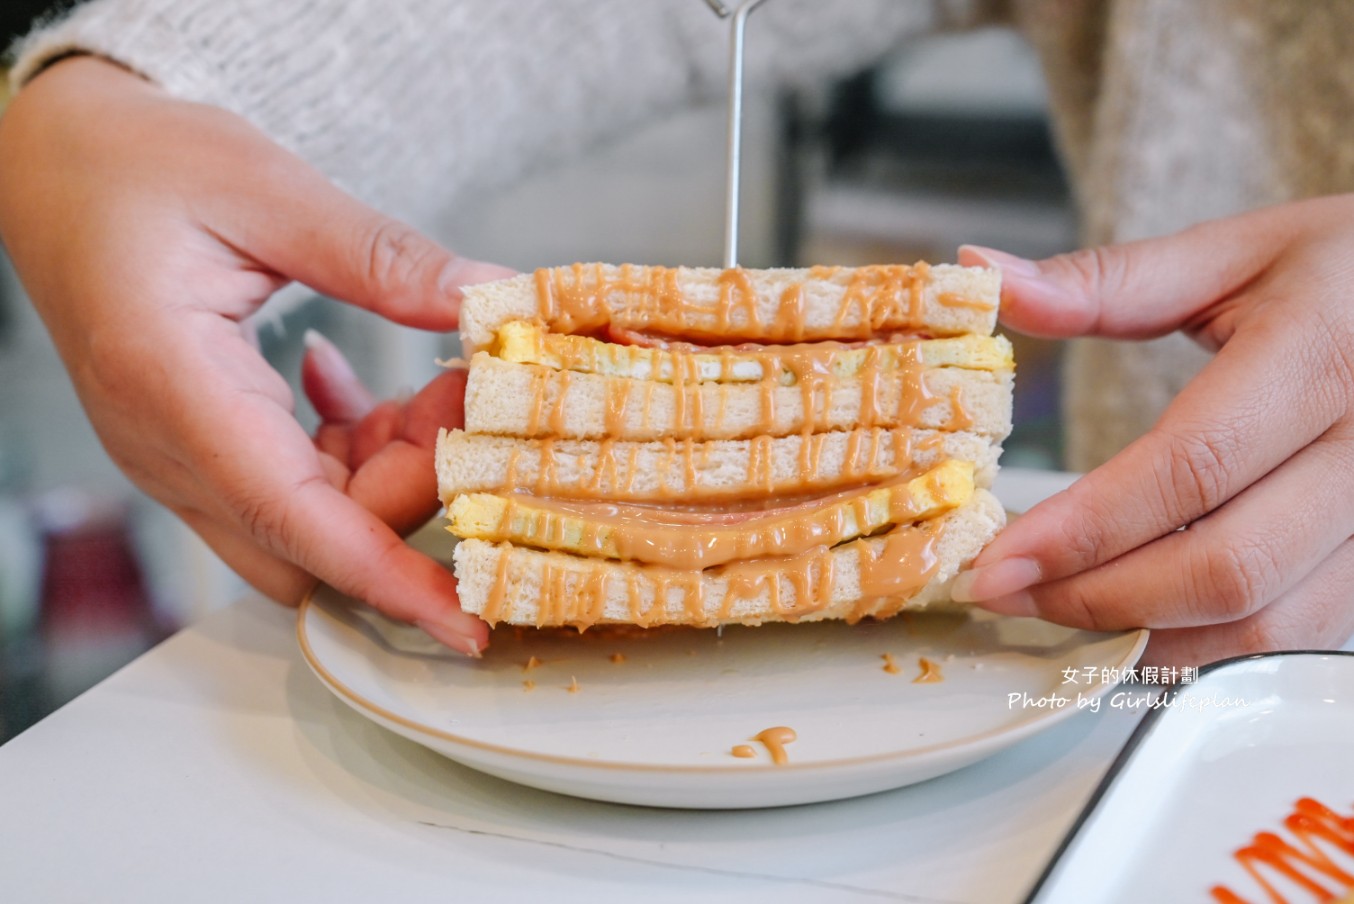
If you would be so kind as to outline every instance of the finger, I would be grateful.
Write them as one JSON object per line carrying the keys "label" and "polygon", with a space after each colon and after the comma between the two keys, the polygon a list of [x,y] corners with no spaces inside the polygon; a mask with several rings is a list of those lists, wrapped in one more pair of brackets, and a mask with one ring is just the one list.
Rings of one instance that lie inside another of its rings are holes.
{"label": "finger", "polygon": [[417,445],[433,448],[439,428],[453,429],[464,426],[464,401],[468,371],[464,368],[451,368],[438,375],[409,400],[404,412],[403,438]]}
{"label": "finger", "polygon": [[1032,336],[1057,337],[1092,335],[1121,338],[1145,338],[1163,335],[1182,327],[1205,308],[1242,290],[1271,265],[1300,221],[1288,211],[1268,211],[1208,222],[1166,237],[1081,250],[1035,262],[978,246],[961,246],[958,259],[964,265],[996,267],[1002,274],[1001,320],[1011,327]]}
{"label": "finger", "polygon": [[315,430],[314,443],[318,451],[352,467],[351,445],[352,427],[347,425],[333,424],[322,424]]}
{"label": "finger", "polygon": [[1033,508],[994,540],[975,561],[975,567],[958,588],[959,598],[976,602],[1015,592],[1034,583],[1062,578],[1095,567],[1202,517],[1251,485],[1326,431],[1342,415],[1340,395],[1326,388],[1340,383],[1334,351],[1317,351],[1301,327],[1257,321],[1256,328],[1238,333],[1168,407],[1157,425],[1119,454],[1063,491]]}
{"label": "finger", "polygon": [[253,140],[269,142],[269,166],[261,167],[249,183],[231,186],[229,205],[213,219],[212,228],[227,242],[264,265],[319,292],[375,312],[395,322],[426,329],[447,330],[457,327],[462,286],[510,276],[516,271],[453,254],[414,229],[371,208],[334,186],[317,170],[296,157],[283,154],[260,133]]}
{"label": "finger", "polygon": [[[252,586],[270,598],[285,604],[295,606],[321,583],[305,570],[282,558],[264,553],[258,546],[255,538],[246,532],[230,529],[217,520],[193,511],[178,510],[178,514],[213,550],[223,561]],[[423,619],[414,621],[421,629],[448,647],[478,657],[487,644],[488,633],[486,627],[467,638],[460,625],[447,626],[443,621]],[[410,550],[411,554],[445,573],[445,568]],[[386,610],[393,617],[401,617],[393,612]]]}
{"label": "finger", "polygon": [[372,455],[362,461],[347,485],[348,494],[400,532],[409,531],[426,522],[439,507],[434,451],[438,429],[461,426],[466,372],[459,369],[446,372],[432,381],[404,407],[398,435]]}
{"label": "finger", "polygon": [[1339,501],[1354,495],[1354,442],[1332,436],[1306,447],[1291,460],[1217,510],[1191,524],[1187,530],[1175,531],[1097,568],[983,603],[984,607],[1008,614],[1036,615],[1058,623],[1097,630],[1115,630],[1135,627],[1178,628],[1236,621],[1248,617],[1280,597],[1321,564],[1354,533],[1354,518]]}
{"label": "finger", "polygon": [[334,344],[315,329],[307,329],[304,335],[305,352],[302,360],[301,377],[303,391],[323,422],[349,424],[358,422],[376,406],[376,400],[357,375],[344,355]]}
{"label": "finger", "polygon": [[[461,612],[452,575],[441,566],[410,549],[383,519],[330,485],[308,437],[286,410],[258,396],[218,386],[204,389],[201,410],[225,413],[235,423],[248,424],[248,430],[236,430],[209,417],[198,428],[190,455],[199,464],[205,485],[215,488],[234,523],[271,554],[292,563],[344,593],[363,600],[396,619],[413,622],[449,645],[473,654],[487,643],[487,628],[478,619]],[[229,436],[229,448],[223,449],[221,436]],[[432,473],[431,460],[420,471]],[[428,480],[419,473],[413,480]]]}
{"label": "finger", "polygon": [[293,607],[318,584],[317,579],[298,566],[262,551],[253,536],[240,529],[229,527],[219,519],[191,509],[175,508],[175,513],[215,552],[218,557],[246,582],[268,598]]}
{"label": "finger", "polygon": [[400,436],[403,425],[403,413],[401,403],[392,400],[381,403],[352,430],[350,438],[350,449],[348,461],[352,467],[359,468],[369,459],[375,455]]}
{"label": "finger", "polygon": [[1349,588],[1354,581],[1354,541],[1346,541],[1310,575],[1278,600],[1244,619],[1220,625],[1154,632],[1142,661],[1143,665],[1178,666],[1197,665],[1233,656],[1287,649],[1339,649],[1354,635],[1354,604],[1350,601]]}

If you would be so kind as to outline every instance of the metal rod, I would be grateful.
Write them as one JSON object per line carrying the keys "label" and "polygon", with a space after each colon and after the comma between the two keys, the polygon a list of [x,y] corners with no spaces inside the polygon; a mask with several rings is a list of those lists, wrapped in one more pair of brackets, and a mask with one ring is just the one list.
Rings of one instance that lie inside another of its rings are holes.
{"label": "metal rod", "polygon": [[[733,14],[730,47],[730,61],[728,79],[728,134],[726,152],[726,200],[724,265],[725,269],[737,267],[738,251],[743,81],[745,28],[748,17],[765,0],[745,0]],[[728,12],[718,0],[706,0],[718,12],[724,8],[724,16]]]}

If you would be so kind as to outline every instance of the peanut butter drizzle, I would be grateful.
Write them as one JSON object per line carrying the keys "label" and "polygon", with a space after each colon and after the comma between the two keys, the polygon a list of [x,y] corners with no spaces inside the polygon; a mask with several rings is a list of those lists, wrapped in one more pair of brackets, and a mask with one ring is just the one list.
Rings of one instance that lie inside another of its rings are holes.
{"label": "peanut butter drizzle", "polygon": [[557,462],[554,452],[554,440],[550,438],[541,439],[540,450],[540,460],[537,472],[536,491],[539,495],[549,493],[558,487]]}
{"label": "peanut butter drizzle", "polygon": [[[716,279],[718,295],[714,303],[688,300],[677,281],[678,270],[650,266],[641,277],[631,265],[622,265],[611,279],[602,264],[539,269],[534,274],[538,310],[542,319],[558,332],[577,333],[612,325],[627,329],[645,329],[676,336],[794,341],[840,337],[865,339],[884,329],[907,330],[921,327],[930,266],[920,262],[915,265],[880,265],[855,268],[843,292],[832,324],[810,330],[803,321],[803,282],[782,289],[775,317],[769,324],[760,319],[760,299],[745,269],[724,269]],[[936,302],[952,308],[990,309],[990,305],[943,292]],[[805,280],[816,282],[834,279],[840,267],[812,267]]]}
{"label": "peanut butter drizzle", "polygon": [[513,447],[510,453],[504,483],[504,489],[509,492],[515,491],[519,488],[518,477],[519,465],[522,452],[522,447],[519,445]]}
{"label": "peanut butter drizzle", "polygon": [[509,561],[508,548],[506,544],[500,546],[500,554],[494,581],[481,617],[491,626],[495,624],[501,616],[508,592],[508,569]]}
{"label": "peanut butter drizzle", "polygon": [[917,677],[913,679],[912,683],[919,684],[939,683],[943,681],[943,675],[939,664],[926,657],[919,657],[918,662],[920,673]]}
{"label": "peanut butter drizzle", "polygon": [[908,600],[926,585],[938,570],[939,560],[935,546],[940,534],[939,526],[933,522],[925,522],[916,527],[892,530],[879,541],[859,543],[860,601],[847,621],[856,621],[867,616],[886,618],[900,612]]}
{"label": "peanut butter drizzle", "polygon": [[627,476],[622,491],[628,495],[632,492],[631,488],[633,483],[634,478],[638,470],[637,460],[639,452],[638,447],[630,446],[627,458]]}
{"label": "peanut butter drizzle", "polygon": [[[668,598],[674,592],[680,594],[682,615],[686,624],[709,625],[737,619],[737,603],[767,595],[769,609],[784,621],[795,622],[832,605],[836,582],[834,551],[824,544],[793,556],[762,557],[733,562],[713,570],[679,569],[653,565],[632,566],[623,571],[629,622],[644,627],[673,620]],[[920,527],[897,530],[885,536],[884,542],[858,541],[862,601],[847,618],[852,623],[864,617],[896,614],[912,594],[929,580],[937,564],[932,546],[940,530],[926,522]],[[608,590],[608,573],[596,567],[570,581],[569,568],[551,563],[544,566],[539,592],[538,625],[571,625],[584,629],[603,620]],[[499,619],[506,588],[506,555],[500,559],[500,574],[482,617],[492,625]],[[725,596],[716,613],[709,612],[704,576],[723,577]],[[647,582],[653,593],[647,604],[642,584]]]}
{"label": "peanut butter drizzle", "polygon": [[752,739],[763,744],[770,755],[774,764],[779,765],[785,765],[788,761],[785,746],[797,740],[797,733],[791,728],[783,726],[776,726],[761,731]]}
{"label": "peanut butter drizzle", "polygon": [[964,405],[961,386],[956,385],[951,388],[949,399],[951,407],[951,414],[946,429],[951,432],[957,432],[970,429],[975,423],[974,418]]}
{"label": "peanut butter drizzle", "polygon": [[[501,490],[508,492],[529,488],[535,495],[583,500],[668,501],[699,491],[702,499],[735,502],[772,495],[792,497],[811,490],[828,490],[857,482],[892,477],[907,470],[914,462],[912,429],[877,427],[798,434],[797,467],[791,475],[777,476],[771,436],[735,441],[747,443],[745,479],[739,487],[698,487],[703,473],[709,469],[716,444],[690,438],[661,440],[664,457],[648,470],[656,473],[650,486],[636,489],[636,479],[640,474],[641,442],[626,443],[624,457],[617,450],[617,440],[608,436],[597,441],[596,454],[579,466],[576,479],[566,482],[558,478],[554,438],[539,438],[530,459],[536,462],[535,476],[529,479],[523,476],[522,456],[531,450],[525,446],[511,449]],[[824,473],[823,462],[829,442],[843,442],[839,470]],[[916,451],[936,452],[943,439],[934,435],[915,441]]]}
{"label": "peanut butter drizzle", "polygon": [[[620,503],[588,503],[508,494],[493,539],[516,540],[549,548],[564,548],[585,556],[618,558],[681,569],[703,569],[743,559],[792,556],[818,546],[831,545],[874,531],[885,524],[906,524],[921,515],[905,475],[875,486],[850,488],[783,511],[772,510],[730,523],[710,523],[710,518]],[[575,543],[566,542],[565,526],[582,522],[583,528]],[[939,483],[928,484],[932,496],[942,495]],[[883,499],[870,499],[882,491],[888,495]],[[881,503],[887,507],[884,513],[877,509]]]}
{"label": "peanut butter drizzle", "polygon": [[[618,481],[617,466],[615,455],[615,439],[607,437],[599,441],[597,456],[594,462],[591,476],[584,485],[588,495],[608,495],[602,484],[608,487],[615,487]],[[562,489],[557,485],[537,489],[538,495],[555,495]],[[542,459],[541,466],[543,471],[545,463]]]}
{"label": "peanut butter drizzle", "polygon": [[535,369],[532,373],[532,384],[531,393],[532,401],[529,411],[526,432],[528,436],[535,436],[539,434],[542,415],[549,381],[551,377],[551,371],[544,369]]}
{"label": "peanut butter drizzle", "polygon": [[750,746],[745,744],[734,745],[730,752],[732,756],[739,758],[754,758],[756,755],[755,749]]}
{"label": "peanut butter drizzle", "polygon": [[968,309],[983,312],[989,312],[995,310],[995,305],[989,302],[971,299],[953,292],[943,292],[937,294],[937,302],[944,307]]}
{"label": "peanut butter drizzle", "polygon": [[757,294],[745,270],[738,268],[724,270],[717,279],[720,295],[720,303],[717,309],[716,320],[720,333],[726,333],[738,325],[734,315],[741,311],[749,328],[749,332],[760,332]]}
{"label": "peanut butter drizzle", "polygon": [[[565,433],[565,402],[567,398],[572,372],[568,370],[558,371],[555,401],[551,408],[547,422],[550,436],[559,436]],[[533,435],[537,432],[533,429]]]}
{"label": "peanut butter drizzle", "polygon": [[629,397],[635,381],[619,378],[607,381],[606,390],[606,403],[604,417],[604,424],[607,435],[613,437],[625,435],[625,412],[628,405]]}
{"label": "peanut butter drizzle", "polygon": [[[835,580],[835,561],[829,548],[820,546],[791,557],[751,559],[726,565],[722,572],[726,578],[726,592],[717,617],[718,623],[736,619],[735,611],[740,601],[757,599],[765,592],[771,610],[784,620],[792,622],[822,610],[832,603]],[[789,584],[794,593],[793,599],[787,603],[782,593],[782,580]]]}
{"label": "peanut butter drizzle", "polygon": [[800,342],[804,336],[804,308],[803,287],[800,283],[789,287],[782,292],[776,315],[772,325],[770,338],[774,341],[783,342]]}

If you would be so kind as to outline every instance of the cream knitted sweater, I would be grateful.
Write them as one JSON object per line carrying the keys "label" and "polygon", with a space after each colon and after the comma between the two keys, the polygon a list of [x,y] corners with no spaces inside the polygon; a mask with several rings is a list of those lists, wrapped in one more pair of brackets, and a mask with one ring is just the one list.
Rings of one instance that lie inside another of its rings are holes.
{"label": "cream knitted sweater", "polygon": [[[725,28],[700,0],[334,0],[93,0],[23,41],[12,75],[17,87],[60,54],[88,51],[117,60],[181,96],[238,112],[367,202],[426,229],[435,229],[468,191],[510,180],[531,166],[578,153],[596,141],[720,91],[726,62]],[[1354,4],[1216,0],[776,0],[758,12],[748,51],[751,78],[803,81],[858,67],[914,34],[1008,20],[1024,31],[1044,59],[1058,132],[1091,244],[1170,232],[1195,222],[1284,199],[1354,189],[1354,66],[1341,46],[1354,32]],[[1204,358],[1189,342],[1174,336],[1151,344],[1078,343],[1069,354],[1066,376],[1070,467],[1090,468],[1142,432]]]}

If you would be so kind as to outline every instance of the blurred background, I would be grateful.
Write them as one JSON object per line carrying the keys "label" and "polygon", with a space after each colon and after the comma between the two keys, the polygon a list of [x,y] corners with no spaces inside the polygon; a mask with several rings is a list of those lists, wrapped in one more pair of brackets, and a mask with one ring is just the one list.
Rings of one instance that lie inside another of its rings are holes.
{"label": "blurred background", "polygon": [[[1078,228],[1049,132],[1043,85],[1035,56],[1012,31],[988,30],[921,40],[853,77],[793,93],[755,93],[747,99],[741,263],[750,266],[950,261],[962,242],[987,244],[1032,257],[1073,248]],[[68,379],[6,259],[0,266],[0,743],[184,624],[239,597],[247,590],[192,533],[130,485],[106,458],[71,389]],[[722,248],[724,112],[716,105],[683,113],[552,172],[540,173],[501,193],[461,205],[455,225],[438,239],[464,253],[524,269],[589,260],[718,266]],[[315,327],[338,344],[373,388],[385,396],[423,383],[437,371],[434,359],[456,354],[455,338],[414,333],[328,300],[309,299],[263,321],[259,330],[267,357],[296,385],[304,329]],[[1017,345],[1016,430],[1006,445],[1003,465],[1055,468],[1061,463],[1057,345],[1013,337]],[[0,37],[7,43],[52,4],[7,0],[0,12]]]}

